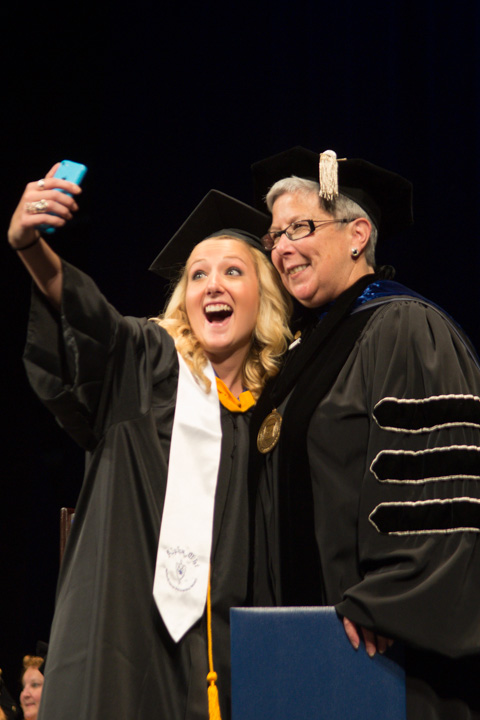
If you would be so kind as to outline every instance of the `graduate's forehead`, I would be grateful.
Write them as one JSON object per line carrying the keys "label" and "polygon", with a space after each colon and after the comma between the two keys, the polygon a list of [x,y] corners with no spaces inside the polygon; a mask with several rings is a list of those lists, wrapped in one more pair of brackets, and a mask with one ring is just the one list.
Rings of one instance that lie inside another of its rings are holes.
{"label": "graduate's forehead", "polygon": [[218,262],[224,260],[239,260],[247,264],[253,263],[251,253],[246,243],[236,238],[225,236],[219,237],[207,238],[196,245],[191,254],[187,262],[187,267],[191,267],[193,264],[204,261],[213,261]]}

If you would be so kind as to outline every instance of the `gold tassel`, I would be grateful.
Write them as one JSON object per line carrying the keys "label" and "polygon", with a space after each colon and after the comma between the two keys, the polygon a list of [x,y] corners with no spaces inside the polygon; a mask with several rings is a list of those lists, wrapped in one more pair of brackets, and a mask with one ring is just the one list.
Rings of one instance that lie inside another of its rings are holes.
{"label": "gold tassel", "polygon": [[337,157],[335,152],[331,150],[327,150],[320,154],[319,167],[319,176],[320,190],[319,195],[327,201],[331,201],[338,196],[338,172]]}
{"label": "gold tassel", "polygon": [[212,625],[211,618],[211,567],[210,569],[207,596],[207,632],[208,650],[209,672],[207,676],[208,688],[208,698],[209,720],[221,720],[220,706],[219,704],[218,689],[216,685],[217,678],[217,674],[214,670],[213,663]]}
{"label": "gold tassel", "polygon": [[217,672],[209,672],[207,676],[207,681],[210,683],[208,689],[208,700],[209,716],[209,720],[221,720],[220,706],[219,705],[218,689],[216,685],[217,676]]}

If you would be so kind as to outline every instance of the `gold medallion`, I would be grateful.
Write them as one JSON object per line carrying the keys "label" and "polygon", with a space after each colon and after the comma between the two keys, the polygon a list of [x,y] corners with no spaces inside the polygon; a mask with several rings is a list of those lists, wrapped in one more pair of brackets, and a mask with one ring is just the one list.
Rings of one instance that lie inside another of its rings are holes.
{"label": "gold medallion", "polygon": [[257,449],[263,454],[270,452],[276,445],[279,439],[282,421],[282,417],[275,408],[263,421],[257,436]]}

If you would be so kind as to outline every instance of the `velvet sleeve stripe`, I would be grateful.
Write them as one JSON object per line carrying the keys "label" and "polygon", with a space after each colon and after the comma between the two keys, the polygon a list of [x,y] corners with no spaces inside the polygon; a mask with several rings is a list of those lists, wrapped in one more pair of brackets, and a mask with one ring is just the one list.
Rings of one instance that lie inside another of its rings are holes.
{"label": "velvet sleeve stripe", "polygon": [[463,426],[480,427],[480,397],[472,395],[450,394],[418,399],[402,399],[391,397],[384,398],[378,402],[373,411],[373,417],[380,428],[395,432],[418,433],[428,432],[446,427]]}
{"label": "velvet sleeve stripe", "polygon": [[467,532],[480,532],[480,500],[466,497],[451,499],[445,499],[411,502],[388,502],[379,504],[369,516],[369,521],[379,533],[391,535],[416,535],[421,534]]}
{"label": "velvet sleeve stripe", "polygon": [[372,462],[370,469],[375,478],[380,482],[387,483],[420,483],[451,480],[480,480],[480,447],[474,446],[447,446],[418,451],[388,450],[381,451]]}

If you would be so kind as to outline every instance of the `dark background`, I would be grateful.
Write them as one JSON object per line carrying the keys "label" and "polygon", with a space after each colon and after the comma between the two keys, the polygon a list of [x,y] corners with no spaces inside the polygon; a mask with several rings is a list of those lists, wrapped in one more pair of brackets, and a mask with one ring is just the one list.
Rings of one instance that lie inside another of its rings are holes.
{"label": "dark background", "polygon": [[[205,193],[213,187],[251,202],[250,163],[298,144],[319,151],[332,147],[340,157],[362,157],[404,175],[414,182],[415,228],[380,250],[379,260],[396,265],[398,279],[446,308],[480,346],[478,273],[480,268],[478,197],[480,184],[479,81],[479,3],[396,2],[296,0],[292,2],[245,4],[208,2],[171,5],[137,0],[126,5],[97,3],[23,5],[2,8],[2,163],[1,219],[4,230],[27,182],[42,177],[55,161],[68,158],[88,165],[80,216],[70,228],[54,237],[53,246],[66,258],[91,274],[113,304],[128,315],[154,315],[163,305],[164,287],[147,269],[152,259]],[[17,257],[4,242],[2,250],[3,332],[3,465],[0,484],[0,561],[1,565],[0,662],[8,685],[15,694],[22,655],[35,652],[36,640],[48,640],[58,568],[59,507],[75,504],[83,470],[83,457],[29,390],[21,361],[29,302],[29,281]]]}

